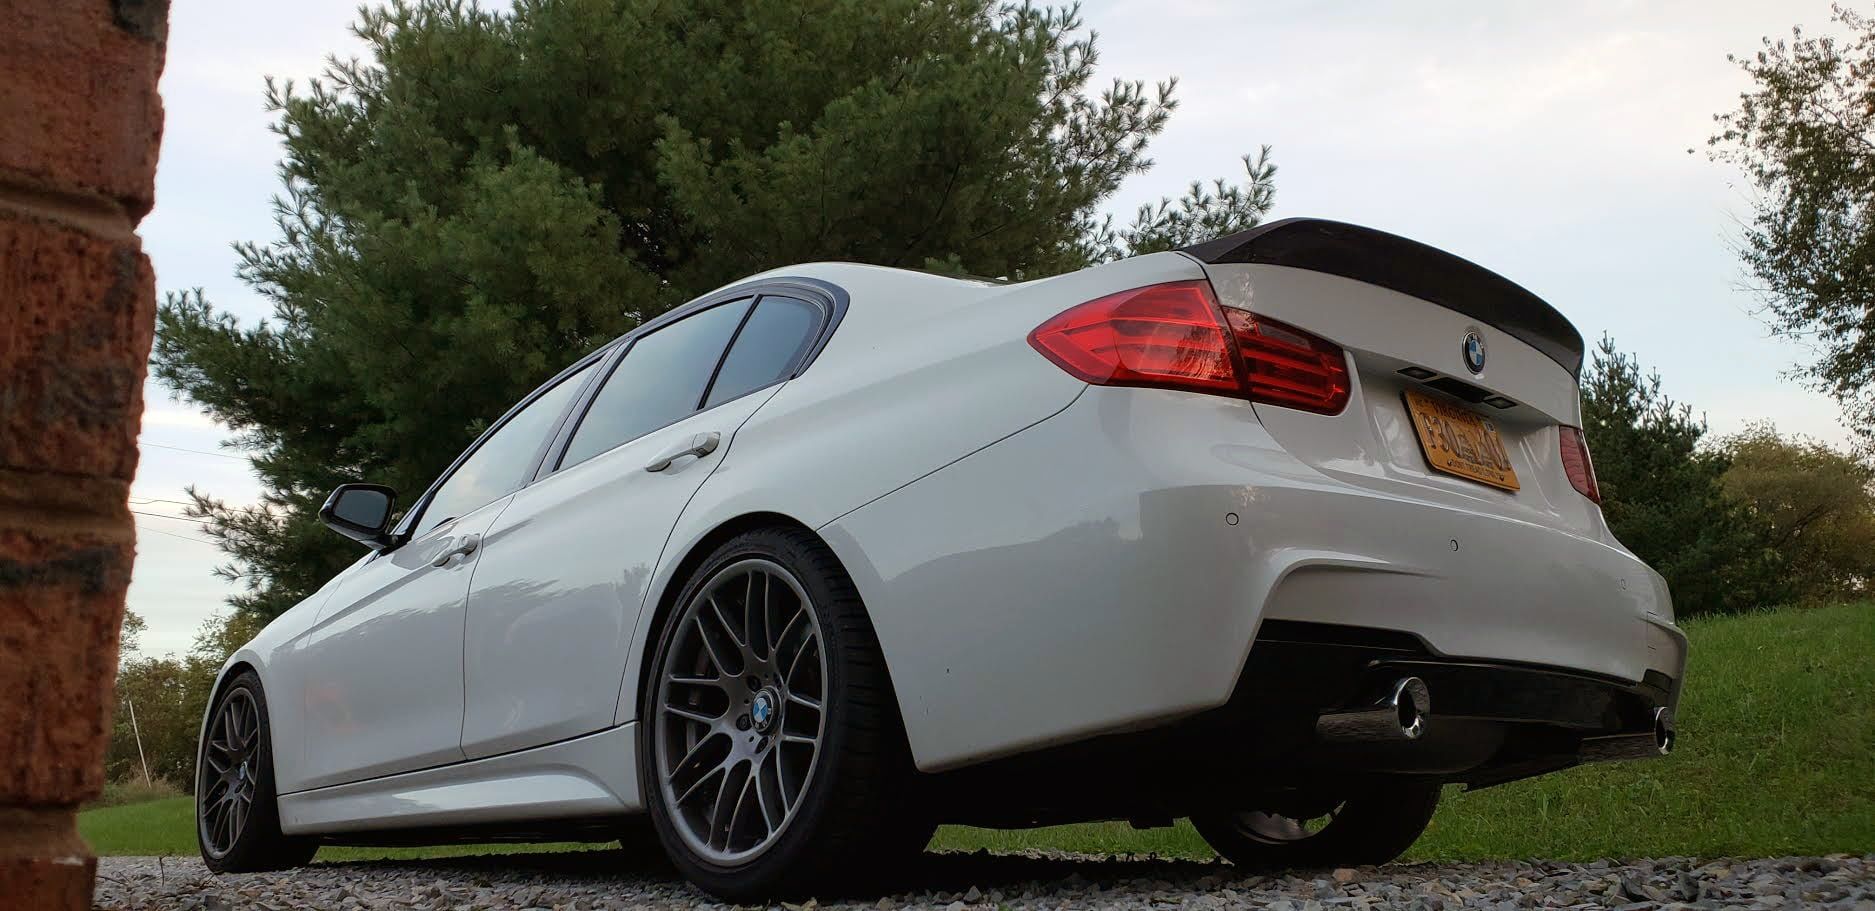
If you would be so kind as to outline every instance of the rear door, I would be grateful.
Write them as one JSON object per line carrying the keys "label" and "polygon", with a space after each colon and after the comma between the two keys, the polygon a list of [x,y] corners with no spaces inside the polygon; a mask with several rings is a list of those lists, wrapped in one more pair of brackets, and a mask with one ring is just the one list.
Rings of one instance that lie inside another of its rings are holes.
{"label": "rear door", "polygon": [[736,431],[789,377],[818,337],[831,312],[819,303],[779,296],[739,298],[697,310],[632,340],[576,423],[570,421],[561,453],[549,460],[540,479],[517,494],[487,535],[487,551],[470,592],[465,651],[466,710],[461,731],[461,746],[470,759],[552,742],[609,727],[615,716],[629,641],[645,601],[647,584],[680,512],[726,453]]}

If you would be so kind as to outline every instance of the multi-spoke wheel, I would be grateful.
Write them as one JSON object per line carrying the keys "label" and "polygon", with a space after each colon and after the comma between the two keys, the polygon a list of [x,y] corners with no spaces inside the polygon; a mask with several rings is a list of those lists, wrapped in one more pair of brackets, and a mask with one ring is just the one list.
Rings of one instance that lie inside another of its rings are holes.
{"label": "multi-spoke wheel", "polygon": [[214,872],[240,872],[297,866],[309,861],[317,846],[310,841],[285,837],[279,832],[265,700],[258,678],[250,671],[233,678],[222,692],[208,721],[199,752],[196,794],[198,842],[205,861]]}
{"label": "multi-spoke wheel", "polygon": [[804,530],[770,529],[741,535],[714,551],[685,585],[667,622],[644,688],[640,768],[658,834],[680,870],[713,893],[737,901],[808,891],[823,886],[841,865],[850,878],[857,860],[884,860],[888,849],[929,837],[929,825],[909,810],[909,761],[875,637],[852,584],[826,546]]}
{"label": "multi-spoke wheel", "polygon": [[1265,869],[1319,866],[1381,864],[1401,855],[1425,830],[1437,805],[1440,789],[1435,782],[1408,781],[1365,789],[1344,799],[1302,808],[1290,807],[1283,810],[1227,810],[1192,816],[1195,828],[1218,853],[1237,865]]}
{"label": "multi-spoke wheel", "polygon": [[666,807],[672,808],[678,831],[696,853],[718,864],[737,862],[770,848],[791,820],[814,769],[824,734],[827,673],[818,620],[799,581],[784,567],[766,558],[750,557],[722,569],[679,613],[668,659],[657,682],[655,729],[657,768]]}
{"label": "multi-spoke wheel", "polygon": [[258,758],[259,730],[259,711],[251,691],[238,688],[230,692],[211,721],[202,755],[203,773],[200,820],[202,845],[210,854],[225,855],[233,850],[251,813],[255,795],[255,765]]}

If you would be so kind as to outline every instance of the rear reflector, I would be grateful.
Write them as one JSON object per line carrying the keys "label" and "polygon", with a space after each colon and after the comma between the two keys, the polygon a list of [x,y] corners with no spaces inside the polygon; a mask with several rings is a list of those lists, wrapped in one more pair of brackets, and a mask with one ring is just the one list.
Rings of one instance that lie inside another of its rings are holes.
{"label": "rear reflector", "polygon": [[1301,330],[1236,309],[1219,307],[1208,281],[1189,281],[1148,286],[1103,297],[1066,310],[1037,327],[1028,337],[1032,346],[1071,375],[1097,385],[1140,386],[1239,396],[1255,401],[1328,414],[1340,413],[1348,401],[1350,388],[1345,356],[1339,347]]}
{"label": "rear reflector", "polygon": [[1573,487],[1581,494],[1597,504],[1601,503],[1601,496],[1584,434],[1579,428],[1559,424],[1560,455],[1565,472]]}

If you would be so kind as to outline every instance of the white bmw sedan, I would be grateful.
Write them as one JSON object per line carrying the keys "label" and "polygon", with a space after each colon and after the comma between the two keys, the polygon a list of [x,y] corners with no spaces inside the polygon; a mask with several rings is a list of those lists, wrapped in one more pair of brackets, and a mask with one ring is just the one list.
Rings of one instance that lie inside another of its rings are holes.
{"label": "white bmw sedan", "polygon": [[211,869],[236,872],[305,863],[319,844],[615,837],[643,816],[682,873],[723,898],[745,900],[827,889],[920,849],[939,822],[1011,827],[1109,819],[1157,826],[1185,816],[1230,861],[1267,867],[1389,861],[1422,833],[1446,783],[1485,787],[1593,761],[1668,751],[1686,651],[1663,580],[1611,537],[1579,418],[1580,335],[1556,310],[1512,282],[1460,258],[1390,234],[1333,222],[1293,218],[1191,247],[1009,285],[842,263],[781,268],[704,296],[587,355],[511,408],[399,516],[389,488],[346,484],[327,500],[321,518],[368,552],[230,658],[204,721],[196,789],[200,847]]}

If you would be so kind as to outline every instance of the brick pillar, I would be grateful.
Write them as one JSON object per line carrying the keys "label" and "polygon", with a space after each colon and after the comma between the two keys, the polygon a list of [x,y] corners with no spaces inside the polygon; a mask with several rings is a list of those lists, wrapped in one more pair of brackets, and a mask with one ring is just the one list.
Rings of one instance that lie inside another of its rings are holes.
{"label": "brick pillar", "polygon": [[0,610],[0,908],[81,909],[90,905],[95,861],[75,830],[75,807],[99,793],[111,711],[118,631],[136,542],[126,499],[137,462],[136,442],[153,321],[153,277],[134,228],[150,208],[162,113],[157,88],[166,35],[168,0],[0,0]]}

